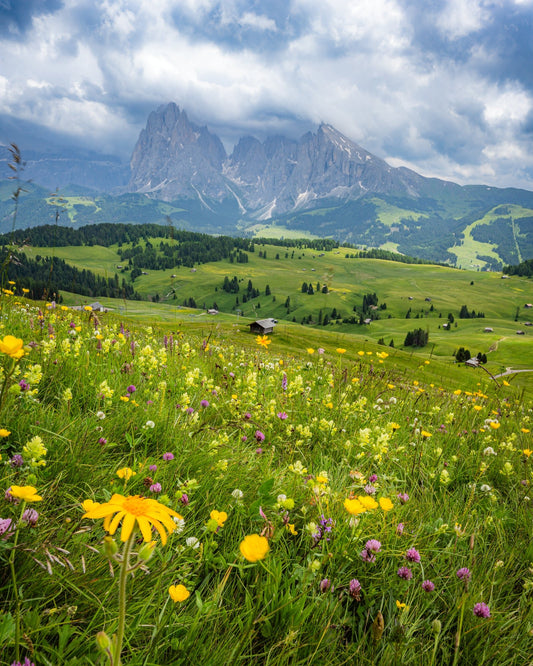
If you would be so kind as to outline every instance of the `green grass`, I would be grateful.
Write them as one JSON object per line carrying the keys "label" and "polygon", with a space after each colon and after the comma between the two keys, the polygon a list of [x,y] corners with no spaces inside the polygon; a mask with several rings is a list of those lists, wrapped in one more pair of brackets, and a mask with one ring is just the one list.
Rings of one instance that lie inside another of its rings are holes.
{"label": "green grass", "polygon": [[[429,329],[429,346],[417,354],[434,356],[452,361],[452,355],[462,345],[474,354],[487,352],[498,342],[498,350],[489,354],[491,366],[533,367],[529,341],[532,330],[522,324],[531,317],[523,304],[533,301],[533,282],[524,278],[501,279],[500,273],[466,271],[431,265],[411,265],[379,260],[346,258],[344,248],[324,253],[308,250],[294,250],[272,245],[256,246],[256,253],[249,253],[249,264],[234,264],[223,261],[198,266],[194,272],[184,267],[160,271],[149,270],[135,281],[135,289],[146,297],[160,296],[160,304],[123,302],[117,307],[133,309],[139,316],[146,310],[148,318],[157,311],[165,321],[184,316],[178,306],[190,297],[194,298],[198,306],[210,308],[214,303],[231,318],[240,309],[245,319],[272,317],[290,324],[295,318],[300,336],[308,338],[313,327],[300,325],[301,320],[311,315],[316,323],[320,313],[330,315],[333,307],[345,317],[352,316],[354,306],[360,310],[364,294],[375,292],[388,309],[379,312],[380,319],[367,326],[336,324],[325,327],[330,332],[353,335],[355,340],[366,339],[376,342],[382,337],[388,345],[392,338],[396,347],[402,346],[407,331],[420,327]],[[89,268],[99,275],[110,277],[117,273],[120,279],[130,276],[116,268],[124,263],[116,253],[116,248],[82,247],[62,248],[30,248],[26,250],[30,256],[52,254],[82,268]],[[235,274],[241,282],[239,294],[228,294],[221,290],[225,275],[231,279]],[[300,291],[303,282],[328,285],[329,293],[304,294]],[[459,320],[459,311],[462,304],[485,315],[485,319]],[[249,279],[262,295],[246,303],[241,300]],[[450,312],[456,319],[449,332],[441,329]],[[78,297],[65,295],[71,305],[83,301]],[[485,327],[494,328],[494,334],[483,333]],[[268,297],[263,294],[268,284],[272,293]],[[525,330],[526,336],[516,336],[516,330]],[[258,257],[259,251],[266,251],[267,259]],[[284,305],[290,297],[290,312]],[[411,307],[411,319],[404,318]]]}
{"label": "green grass", "polygon": [[[12,343],[3,336],[0,347],[0,408],[2,489],[33,486],[43,500],[29,505],[40,513],[33,528],[18,520],[25,507],[3,499],[0,516],[18,525],[16,533],[6,530],[0,542],[0,666],[28,658],[38,666],[109,664],[97,647],[96,634],[104,630],[109,638],[117,631],[119,562],[111,555],[112,543],[122,553],[121,527],[106,536],[102,518],[83,518],[85,499],[105,505],[114,493],[147,496],[178,512],[185,521],[163,544],[155,533],[155,550],[148,561],[130,560],[144,566],[126,577],[126,626],[121,663],[136,666],[167,664],[363,664],[490,664],[495,654],[502,666],[527,664],[533,649],[531,517],[531,398],[523,394],[520,375],[496,384],[486,373],[450,363],[425,351],[410,354],[349,333],[280,323],[266,351],[230,314],[210,319],[167,305],[143,302],[125,303],[123,311],[103,314],[49,307],[2,295],[2,332],[23,340],[26,353],[19,361],[8,356]],[[244,559],[239,547],[246,535],[265,534],[269,553],[255,564]],[[372,491],[376,500],[389,499],[393,507],[385,512],[378,504],[355,516],[347,512],[347,497],[369,498]],[[191,596],[175,604],[168,595],[169,586],[184,585]],[[490,606],[490,618],[477,617],[473,610],[480,601]],[[375,560],[362,553],[368,541],[377,540]],[[132,547],[138,553],[144,536],[137,530]],[[465,566],[471,571],[468,584],[456,575]],[[407,565],[413,578],[403,580],[397,572]],[[431,579],[436,590],[424,592],[422,581]],[[125,467],[133,473],[127,481],[116,472]],[[213,510],[227,514],[213,524]],[[407,559],[413,547],[421,561]]]}

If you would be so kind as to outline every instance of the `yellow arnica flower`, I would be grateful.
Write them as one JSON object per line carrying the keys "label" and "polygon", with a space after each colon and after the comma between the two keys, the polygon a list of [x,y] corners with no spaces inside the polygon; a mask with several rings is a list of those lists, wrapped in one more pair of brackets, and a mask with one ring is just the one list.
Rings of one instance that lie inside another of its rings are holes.
{"label": "yellow arnica flower", "polygon": [[344,507],[350,514],[354,515],[358,515],[365,512],[367,510],[359,500],[355,498],[354,499],[346,498],[344,501]]}
{"label": "yellow arnica flower", "polygon": [[42,501],[42,497],[36,494],[37,492],[35,487],[29,486],[11,486],[10,491],[10,495],[15,498],[20,499],[26,502],[33,502]]}
{"label": "yellow arnica flower", "polygon": [[268,345],[270,345],[272,341],[269,339],[267,335],[262,335],[264,336],[257,335],[256,340],[257,344],[264,347],[264,348],[268,348]]}
{"label": "yellow arnica flower", "polygon": [[307,348],[307,352],[310,354],[312,354],[316,351],[312,348]]}
{"label": "yellow arnica flower", "polygon": [[378,501],[381,508],[384,512],[390,511],[393,507],[393,504],[390,498],[385,497],[381,497]]}
{"label": "yellow arnica flower", "polygon": [[366,496],[358,496],[359,501],[366,509],[371,510],[375,509],[378,507],[378,503],[369,495],[364,495]]}
{"label": "yellow arnica flower", "polygon": [[128,467],[125,467],[118,470],[117,471],[117,475],[118,477],[127,481],[133,476],[137,473]]}
{"label": "yellow arnica flower", "polygon": [[346,349],[342,348],[338,348],[336,349],[337,353],[342,354],[344,354],[346,351]]}
{"label": "yellow arnica flower", "polygon": [[84,510],[86,513],[90,511],[94,508],[100,505],[98,504],[100,503],[92,501],[94,500],[88,499],[87,499],[82,502],[82,506]]}
{"label": "yellow arnica flower", "polygon": [[0,342],[0,352],[1,352],[15,359],[20,359],[24,354],[23,343],[22,339],[17,338],[11,335],[6,335]]}
{"label": "yellow arnica flower", "polygon": [[491,421],[490,424],[489,424],[492,429],[497,429],[499,428],[501,424],[498,422]]}
{"label": "yellow arnica flower", "polygon": [[224,524],[228,517],[227,513],[223,511],[222,512],[216,511],[218,510],[213,510],[210,514],[211,519],[216,521],[218,526],[219,527],[223,527]]}
{"label": "yellow arnica flower", "polygon": [[2,438],[8,437],[11,433],[12,432],[4,428],[0,428],[0,437],[4,437]]}
{"label": "yellow arnica flower", "polygon": [[423,430],[421,432],[421,436],[424,438],[428,438],[432,436],[432,434],[427,431]]}
{"label": "yellow arnica flower", "polygon": [[186,589],[184,585],[180,584],[178,585],[174,585],[170,586],[168,591],[172,601],[177,602],[182,602],[186,600],[190,596],[190,592]]}
{"label": "yellow arnica flower", "polygon": [[256,562],[265,558],[270,548],[266,537],[257,534],[253,534],[245,537],[243,541],[239,544],[240,551],[244,558],[250,562]]}
{"label": "yellow arnica flower", "polygon": [[183,518],[178,513],[155,500],[138,496],[123,496],[115,493],[108,502],[95,505],[82,516],[93,519],[104,518],[104,529],[113,536],[122,520],[121,540],[125,542],[129,539],[137,524],[145,542],[152,542],[152,531],[151,526],[153,526],[159,534],[163,545],[167,542],[167,532],[171,533],[177,528],[177,524],[173,521],[171,517]]}

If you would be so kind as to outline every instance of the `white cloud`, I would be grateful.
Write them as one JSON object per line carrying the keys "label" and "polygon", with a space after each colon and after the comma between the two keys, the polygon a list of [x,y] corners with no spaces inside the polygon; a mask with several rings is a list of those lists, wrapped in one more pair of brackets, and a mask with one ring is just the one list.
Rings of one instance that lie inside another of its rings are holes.
{"label": "white cloud", "polygon": [[445,35],[452,39],[456,39],[477,31],[490,19],[490,13],[484,8],[482,0],[448,0],[437,19],[437,25]]}
{"label": "white cloud", "polygon": [[263,15],[259,15],[251,12],[246,12],[238,19],[238,23],[242,26],[252,27],[253,28],[264,31],[276,31],[277,29],[275,21]]}
{"label": "white cloud", "polygon": [[510,125],[519,124],[525,121],[533,108],[533,101],[530,95],[523,91],[518,89],[507,89],[500,93],[490,97],[485,104],[484,117],[488,124],[492,126]]}

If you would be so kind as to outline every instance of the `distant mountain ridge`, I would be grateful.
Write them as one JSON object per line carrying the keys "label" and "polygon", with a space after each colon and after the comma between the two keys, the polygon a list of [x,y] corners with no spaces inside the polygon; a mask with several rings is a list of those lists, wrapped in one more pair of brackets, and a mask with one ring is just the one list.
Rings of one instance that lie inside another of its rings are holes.
{"label": "distant mountain ridge", "polygon": [[[325,237],[365,247],[373,247],[475,270],[498,269],[533,256],[533,191],[477,185],[461,186],[450,181],[425,177],[405,167],[394,168],[326,123],[296,139],[273,135],[262,141],[252,136],[242,136],[228,154],[220,138],[206,127],[190,121],[185,110],[170,102],[151,112],[133,150],[129,166],[114,157],[98,154],[84,148],[69,148],[59,132],[44,132],[40,135],[37,127],[21,121],[20,126],[0,114],[0,172],[10,175],[8,144],[13,136],[20,144],[26,165],[23,178],[32,180],[21,198],[16,220],[17,229],[54,222],[58,199],[50,199],[50,191],[57,189],[65,202],[60,207],[59,223],[77,227],[98,223],[166,223],[182,229],[213,234],[294,238],[305,236]],[[0,233],[13,228],[13,181],[0,181]]]}
{"label": "distant mountain ridge", "polygon": [[183,197],[210,197],[219,201],[232,197],[236,199],[243,214],[263,220],[292,211],[318,207],[322,199],[356,200],[369,193],[418,198],[437,186],[448,188],[454,184],[436,179],[428,179],[409,169],[392,167],[351,140],[330,125],[322,123],[316,133],[308,132],[298,140],[275,135],[262,142],[251,136],[242,137],[228,156],[220,139],[205,127],[200,127],[189,121],[187,113],[171,102],[151,113],[134,149],[131,161],[131,177],[127,187],[130,192],[144,193],[168,201]]}

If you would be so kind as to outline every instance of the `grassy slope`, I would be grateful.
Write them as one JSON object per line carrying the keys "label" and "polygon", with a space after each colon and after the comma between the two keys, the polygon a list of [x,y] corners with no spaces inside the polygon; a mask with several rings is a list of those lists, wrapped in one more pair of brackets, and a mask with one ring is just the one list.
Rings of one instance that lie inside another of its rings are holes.
{"label": "grassy slope", "polygon": [[[474,355],[479,351],[489,353],[490,369],[497,371],[506,366],[533,367],[532,329],[522,324],[531,317],[523,304],[533,301],[533,283],[526,279],[514,278],[503,281],[498,273],[476,273],[429,265],[409,265],[379,260],[347,259],[343,249],[331,251],[320,258],[317,252],[295,250],[294,259],[285,257],[285,248],[258,245],[248,264],[234,264],[224,261],[198,266],[195,272],[185,268],[149,272],[135,281],[136,290],[145,295],[159,294],[162,299],[174,289],[178,296],[160,304],[126,303],[124,308],[163,312],[167,306],[182,320],[183,312],[175,307],[191,296],[199,306],[211,307],[215,300],[221,310],[235,313],[236,296],[221,291],[224,276],[240,278],[239,307],[245,318],[272,317],[289,322],[296,317],[298,334],[304,338],[311,336],[310,327],[300,327],[301,318],[313,315],[317,320],[319,310],[328,315],[334,307],[345,317],[350,316],[355,305],[360,308],[364,294],[376,292],[380,303],[386,302],[388,308],[380,313],[381,319],[368,326],[330,324],[328,331],[376,341],[383,337],[387,345],[392,338],[397,348],[402,344],[407,331],[417,328],[429,328],[430,346],[414,352],[418,356],[434,355],[449,360],[457,347],[466,346]],[[114,248],[90,247],[55,248],[27,248],[28,255],[50,254],[108,277],[118,272],[120,278],[129,276],[117,270],[120,260]],[[316,293],[311,296],[300,292],[303,281],[328,285],[329,294]],[[484,319],[459,320],[459,311],[462,304],[486,314]],[[243,305],[242,295],[250,278],[261,293],[260,297]],[[458,323],[448,331],[441,329],[450,312]],[[268,259],[258,258],[259,250],[266,250]],[[291,302],[290,314],[284,306],[288,296]],[[270,296],[263,295],[267,283],[272,291]],[[526,336],[515,336],[518,329],[525,330]],[[484,333],[484,327],[493,327],[494,333]],[[73,296],[66,299],[72,304],[80,298]],[[404,318],[409,308],[413,310],[410,319]],[[519,322],[513,321],[518,308]]]}

